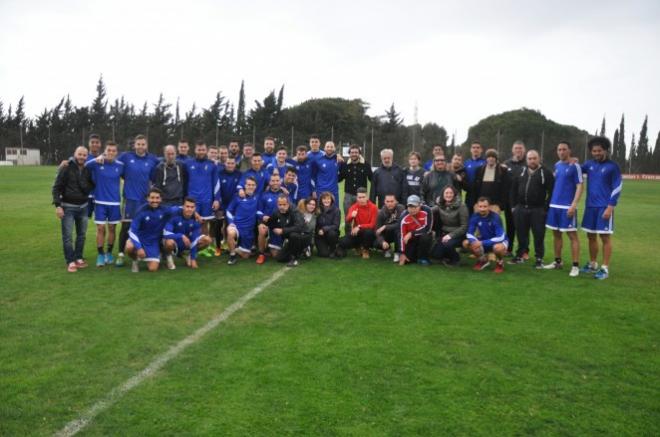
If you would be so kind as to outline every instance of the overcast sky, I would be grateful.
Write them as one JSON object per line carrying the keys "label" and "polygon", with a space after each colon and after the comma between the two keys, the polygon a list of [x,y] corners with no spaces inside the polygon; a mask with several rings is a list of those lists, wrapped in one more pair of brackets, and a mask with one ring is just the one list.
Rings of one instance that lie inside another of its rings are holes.
{"label": "overcast sky", "polygon": [[196,101],[198,107],[209,105],[218,90],[236,103],[241,80],[245,80],[248,103],[285,84],[286,107],[314,97],[362,98],[371,105],[370,115],[382,114],[393,101],[408,123],[413,122],[416,101],[419,123],[436,121],[463,142],[468,127],[487,115],[525,106],[538,109],[553,120],[594,131],[606,114],[609,137],[625,111],[627,133],[639,132],[645,113],[649,116],[650,143],[654,144],[660,125],[660,1],[411,1],[335,1],[326,3],[302,1],[94,1],[88,0],[28,1],[0,0],[0,96],[6,107],[25,95],[28,113],[32,115],[54,105],[68,92],[76,105],[90,104],[98,77],[102,72],[111,100],[122,95],[138,106],[145,101],[153,102],[161,91],[172,104],[179,96],[183,111]]}

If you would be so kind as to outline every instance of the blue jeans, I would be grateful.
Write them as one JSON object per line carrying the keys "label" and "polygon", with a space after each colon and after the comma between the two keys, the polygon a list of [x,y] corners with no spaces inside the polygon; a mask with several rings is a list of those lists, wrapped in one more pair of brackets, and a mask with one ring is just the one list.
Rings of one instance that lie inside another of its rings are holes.
{"label": "blue jeans", "polygon": [[465,237],[464,235],[456,238],[452,238],[445,243],[443,243],[441,239],[437,241],[432,251],[432,257],[440,259],[447,259],[450,263],[454,264],[459,262],[460,258],[458,252],[457,254],[456,248],[460,247]]}
{"label": "blue jeans", "polygon": [[[88,221],[88,209],[86,205],[82,207],[72,206],[63,206],[64,216],[61,220],[62,238],[63,248],[64,254],[67,264],[83,258],[83,253]],[[73,245],[73,231],[75,223],[76,234],[75,249]]]}

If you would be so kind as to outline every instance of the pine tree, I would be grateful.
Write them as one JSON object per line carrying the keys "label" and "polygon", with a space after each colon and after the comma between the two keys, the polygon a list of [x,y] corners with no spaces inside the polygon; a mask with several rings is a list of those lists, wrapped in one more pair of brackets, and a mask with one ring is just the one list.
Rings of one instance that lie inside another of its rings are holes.
{"label": "pine tree", "polygon": [[649,151],[647,129],[648,119],[648,115],[645,118],[640,132],[636,150],[636,155],[637,171],[645,174],[648,170],[649,164]]}
{"label": "pine tree", "polygon": [[18,127],[23,125],[26,120],[25,119],[25,111],[24,96],[21,96],[16,108],[15,113],[13,120],[14,124]]}
{"label": "pine tree", "polygon": [[660,132],[659,130],[653,151],[653,160],[652,158],[653,163],[651,171],[651,173],[656,174],[660,174]]}
{"label": "pine tree", "polygon": [[277,109],[278,113],[281,112],[283,105],[283,101],[284,85],[282,85],[278,94],[277,103]]}
{"label": "pine tree", "polygon": [[605,115],[602,120],[602,122],[600,132],[600,136],[606,136],[606,122]]}
{"label": "pine tree", "polygon": [[240,136],[244,134],[247,129],[245,105],[245,99],[244,82],[242,79],[239,94],[238,104],[236,116],[235,133]]}
{"label": "pine tree", "polygon": [[635,141],[635,135],[633,132],[632,138],[628,161],[628,165],[629,173],[633,174],[638,172],[637,165],[637,161],[636,157],[637,155]]}
{"label": "pine tree", "polygon": [[386,112],[384,118],[386,119],[384,127],[386,131],[393,131],[404,122],[400,115],[395,108],[394,103],[392,103],[390,107]]}
{"label": "pine tree", "polygon": [[626,153],[625,130],[625,117],[623,113],[622,115],[619,128],[619,141],[616,148],[617,152],[616,155],[611,158],[623,169],[626,165]]}
{"label": "pine tree", "polygon": [[613,137],[612,144],[612,153],[610,157],[613,161],[618,163],[619,150],[620,144],[619,131],[620,130],[616,129]]}

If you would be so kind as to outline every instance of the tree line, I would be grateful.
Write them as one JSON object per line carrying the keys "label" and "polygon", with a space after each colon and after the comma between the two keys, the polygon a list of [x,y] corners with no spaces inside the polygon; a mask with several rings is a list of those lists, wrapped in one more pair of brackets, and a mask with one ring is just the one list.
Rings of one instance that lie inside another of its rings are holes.
{"label": "tree line", "polygon": [[[555,162],[554,147],[561,140],[571,140],[576,156],[583,158],[586,143],[592,135],[573,126],[562,125],[549,120],[538,111],[525,108],[487,117],[470,128],[465,142],[459,145],[453,135],[449,137],[445,128],[437,123],[406,124],[393,104],[380,115],[368,116],[369,104],[360,99],[326,98],[313,99],[288,107],[284,106],[284,86],[249,105],[245,97],[245,82],[241,83],[237,104],[218,90],[209,106],[199,107],[195,103],[187,110],[182,110],[178,100],[173,104],[167,101],[162,93],[155,103],[137,106],[121,97],[110,101],[102,75],[96,84],[96,95],[89,106],[75,106],[67,94],[53,108],[46,108],[36,117],[27,117],[25,99],[21,98],[15,107],[7,106],[0,99],[0,153],[4,154],[5,147],[39,148],[43,162],[53,164],[70,155],[77,145],[84,144],[89,133],[98,133],[104,140],[112,139],[127,151],[135,134],[145,134],[153,151],[159,153],[162,146],[175,143],[181,138],[205,140],[209,144],[227,144],[230,139],[236,139],[243,144],[248,142],[260,145],[267,136],[275,137],[280,144],[291,149],[306,142],[310,134],[317,134],[324,140],[333,140],[337,145],[356,144],[362,146],[365,157],[377,166],[381,149],[392,148],[397,162],[406,164],[408,152],[417,150],[425,157],[430,156],[433,146],[441,145],[449,155],[462,148],[467,155],[470,141],[478,140],[487,148],[496,148],[505,159],[514,140],[524,140],[529,147],[539,150],[546,162]],[[646,118],[637,138],[633,133],[629,148],[626,143],[625,120],[624,115],[614,134],[612,156],[626,172],[660,173],[660,132],[653,148],[649,145]],[[593,134],[606,134],[606,123],[604,118],[600,131]]]}

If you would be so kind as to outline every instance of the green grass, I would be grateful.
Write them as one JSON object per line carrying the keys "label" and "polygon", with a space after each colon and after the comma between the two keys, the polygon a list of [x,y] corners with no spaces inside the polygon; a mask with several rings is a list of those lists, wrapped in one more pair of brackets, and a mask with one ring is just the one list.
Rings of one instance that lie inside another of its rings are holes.
{"label": "green grass", "polygon": [[[292,270],[225,322],[103,413],[82,433],[92,435],[288,435],[566,434],[653,435],[660,434],[660,267],[652,249],[657,239],[652,231],[660,215],[660,183],[627,181],[616,215],[615,252],[608,281],[595,281],[589,277],[569,278],[566,271],[535,271],[528,265],[507,267],[505,275],[471,271],[466,259],[462,268],[450,270],[439,266],[399,268],[378,256],[366,261],[353,257],[340,261],[313,259]],[[95,402],[281,267],[269,262],[258,268],[253,262],[242,262],[230,269],[222,259],[203,260],[199,271],[183,269],[134,275],[126,268],[87,269],[74,275],[65,273],[58,223],[48,200],[54,168],[0,168],[0,400],[0,435],[51,435]],[[93,229],[90,225],[86,257],[94,259]],[[551,252],[551,235],[546,236],[546,251]],[[582,237],[584,262],[587,243]]]}

